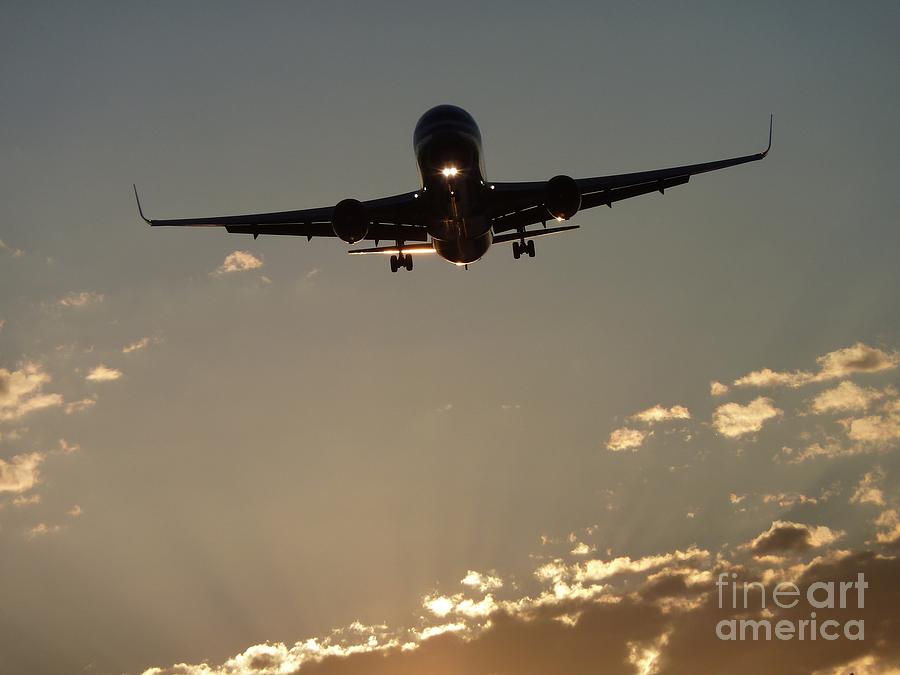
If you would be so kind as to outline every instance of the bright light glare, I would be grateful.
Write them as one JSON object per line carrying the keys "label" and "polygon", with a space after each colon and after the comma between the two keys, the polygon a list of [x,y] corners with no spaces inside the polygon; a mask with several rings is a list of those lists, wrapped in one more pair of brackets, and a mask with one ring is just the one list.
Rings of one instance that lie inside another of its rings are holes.
{"label": "bright light glare", "polygon": [[458,169],[455,167],[445,167],[441,172],[445,177],[450,177],[458,175]]}
{"label": "bright light glare", "polygon": [[[432,247],[428,249],[402,249],[402,254],[411,255],[409,254],[415,255],[432,254],[436,252]],[[383,255],[394,255],[401,253],[401,249],[388,249],[390,250],[379,251]]]}

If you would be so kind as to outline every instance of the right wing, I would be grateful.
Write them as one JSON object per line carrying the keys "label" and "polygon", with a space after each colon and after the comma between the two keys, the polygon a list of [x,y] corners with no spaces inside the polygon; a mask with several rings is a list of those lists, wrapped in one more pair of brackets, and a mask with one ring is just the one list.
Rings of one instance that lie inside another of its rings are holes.
{"label": "right wing", "polygon": [[[314,237],[336,237],[332,227],[332,217],[333,207],[326,207],[279,212],[199,218],[165,219],[149,219],[144,215],[136,188],[134,187],[135,196],[141,218],[152,226],[203,227],[224,227],[228,233],[242,233],[255,235],[280,235]],[[365,240],[427,241],[428,237],[416,192],[409,192],[393,196],[363,202],[371,222]]]}
{"label": "right wing", "polygon": [[[770,118],[768,145],[766,149],[759,153],[709,162],[640,172],[579,179],[575,181],[581,193],[581,210],[603,205],[611,207],[613,202],[655,192],[687,183],[692,175],[713,171],[763,159],[771,149],[772,133],[772,119]],[[547,182],[527,182],[497,183],[492,185],[494,210],[490,215],[494,233],[500,233],[551,220],[544,204]]]}

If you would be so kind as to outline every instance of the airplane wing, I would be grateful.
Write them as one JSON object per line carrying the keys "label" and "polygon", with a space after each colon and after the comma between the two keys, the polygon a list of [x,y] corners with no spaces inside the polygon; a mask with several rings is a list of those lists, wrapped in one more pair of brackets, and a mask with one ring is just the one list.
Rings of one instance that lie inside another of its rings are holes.
{"label": "airplane wing", "polygon": [[[771,149],[772,131],[772,118],[770,118],[768,145],[764,152],[710,162],[632,173],[577,179],[576,183],[581,194],[581,205],[579,211],[603,205],[610,207],[615,202],[637,196],[657,192],[663,193],[665,189],[687,183],[692,175],[713,171],[763,159]],[[547,182],[528,182],[494,183],[493,188],[495,193],[492,197],[493,209],[490,215],[494,232],[498,233],[552,220],[544,205]]]}
{"label": "airplane wing", "polygon": [[[134,187],[135,196],[141,218],[151,226],[204,227],[224,227],[228,233],[252,234],[254,238],[260,235],[278,235],[314,237],[336,237],[332,225],[332,214],[334,207],[328,207],[278,212],[240,215],[174,219],[149,219],[144,215],[136,188]],[[428,237],[415,191],[363,202],[371,224],[365,238],[371,240],[427,241]]]}

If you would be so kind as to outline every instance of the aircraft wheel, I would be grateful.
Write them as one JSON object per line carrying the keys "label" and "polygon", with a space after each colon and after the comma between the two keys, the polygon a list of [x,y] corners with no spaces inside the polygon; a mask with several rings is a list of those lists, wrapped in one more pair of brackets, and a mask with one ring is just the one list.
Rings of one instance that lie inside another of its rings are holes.
{"label": "aircraft wheel", "polygon": [[413,256],[409,254],[408,253],[405,257],[405,267],[407,271],[412,271],[413,269]]}
{"label": "aircraft wheel", "polygon": [[513,242],[512,246],[513,254],[513,255],[515,259],[519,259],[522,251],[521,251],[520,247],[519,242]]}
{"label": "aircraft wheel", "polygon": [[535,246],[534,241],[533,239],[528,241],[526,245],[526,249],[529,256],[530,257],[535,257]]}
{"label": "aircraft wheel", "polygon": [[390,258],[390,265],[392,273],[396,273],[399,268],[399,264],[397,256],[392,255]]}

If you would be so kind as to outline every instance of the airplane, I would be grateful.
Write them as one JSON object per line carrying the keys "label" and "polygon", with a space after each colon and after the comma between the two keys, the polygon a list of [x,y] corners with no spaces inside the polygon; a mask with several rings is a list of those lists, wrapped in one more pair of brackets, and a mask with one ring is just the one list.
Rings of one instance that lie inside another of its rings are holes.
{"label": "airplane", "polygon": [[[224,227],[227,232],[260,235],[280,235],[337,238],[351,245],[364,240],[374,241],[375,247],[349,249],[349,255],[389,254],[391,271],[413,270],[413,256],[433,253],[456,265],[466,267],[482,258],[493,244],[512,242],[513,258],[535,257],[534,238],[575,230],[579,225],[558,225],[547,228],[547,221],[564,222],[584,210],[643,195],[686,184],[693,175],[764,159],[771,148],[773,119],[770,115],[768,145],[763,152],[710,162],[632,173],[576,179],[561,174],[541,182],[492,182],[486,178],[480,129],[471,115],[460,107],[445,104],[431,108],[420,117],[414,130],[413,145],[422,187],[393,196],[365,201],[347,197],[333,206],[293,211],[201,218],[146,219],[136,189],[133,185],[139,216],[151,226]],[[381,241],[394,241],[394,246],[378,246]],[[527,228],[540,223],[542,228]]]}

